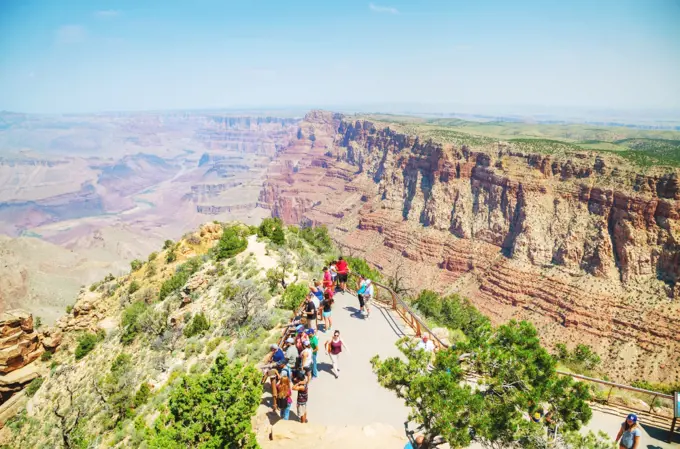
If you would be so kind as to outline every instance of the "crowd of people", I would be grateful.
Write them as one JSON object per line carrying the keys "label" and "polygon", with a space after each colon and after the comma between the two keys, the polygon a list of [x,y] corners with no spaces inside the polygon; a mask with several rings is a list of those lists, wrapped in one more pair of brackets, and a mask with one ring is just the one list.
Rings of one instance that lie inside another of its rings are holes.
{"label": "crowd of people", "polygon": [[[273,343],[270,347],[272,352],[271,361],[265,368],[271,383],[274,400],[273,409],[280,412],[281,419],[289,419],[293,401],[293,392],[297,392],[296,404],[298,417],[301,423],[307,423],[307,403],[309,399],[309,387],[313,380],[319,376],[317,363],[320,346],[318,334],[331,332],[333,327],[332,313],[335,293],[347,291],[347,281],[350,270],[347,262],[341,256],[337,261],[333,261],[323,268],[322,280],[313,279],[309,284],[309,291],[305,299],[300,318],[292,322],[282,348]],[[322,346],[331,362],[333,375],[338,378],[340,374],[340,357],[343,352],[348,352],[347,346],[341,337],[340,332],[337,328]],[[371,292],[362,292],[365,299],[370,300]]]}

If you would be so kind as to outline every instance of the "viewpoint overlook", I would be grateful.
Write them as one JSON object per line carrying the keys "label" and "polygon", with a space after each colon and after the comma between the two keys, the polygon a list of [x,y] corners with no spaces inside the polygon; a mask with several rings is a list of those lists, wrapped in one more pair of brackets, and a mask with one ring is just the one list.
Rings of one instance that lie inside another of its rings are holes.
{"label": "viewpoint overlook", "polygon": [[[680,293],[680,131],[572,124],[537,124],[381,115],[347,115],[314,109],[303,116],[187,113],[51,118],[4,113],[1,137],[7,150],[0,155],[0,227],[2,333],[0,376],[2,391],[0,444],[10,447],[201,447],[197,442],[238,437],[242,447],[312,447],[322,437],[339,448],[367,439],[369,447],[397,447],[406,443],[403,427],[410,410],[370,359],[403,357],[395,343],[404,335],[416,342],[416,329],[387,303],[377,301],[369,319],[363,318],[354,292],[336,293],[333,316],[348,346],[340,378],[334,378],[324,353],[319,356],[320,376],[310,384],[307,431],[293,423],[275,423],[268,381],[263,387],[260,366],[308,292],[308,283],[322,276],[321,268],[342,254],[353,270],[385,285],[452,348],[505,352],[511,349],[493,344],[495,332],[514,332],[511,323],[524,322],[536,331],[520,330],[523,350],[552,355],[545,372],[566,371],[671,394],[680,381],[680,320],[678,312]],[[583,430],[604,431],[613,440],[625,410],[655,409],[642,417],[644,437],[654,447],[671,447],[665,440],[672,410],[667,401],[624,393],[602,405],[603,392],[595,386],[586,402],[593,418],[577,417]],[[213,430],[208,418],[183,416],[182,408],[202,407],[201,395],[222,378],[225,433]],[[481,424],[472,447],[499,447]],[[489,335],[461,325],[461,315],[487,322]],[[527,387],[547,404],[543,384],[527,373]],[[467,375],[484,373],[486,360],[464,364]],[[489,386],[497,374],[488,373],[473,385]],[[30,134],[30,152],[15,144]],[[472,387],[467,404],[471,407],[480,391]],[[248,386],[236,394],[229,382]],[[239,425],[252,420],[252,435]],[[517,418],[529,412],[516,406]]]}

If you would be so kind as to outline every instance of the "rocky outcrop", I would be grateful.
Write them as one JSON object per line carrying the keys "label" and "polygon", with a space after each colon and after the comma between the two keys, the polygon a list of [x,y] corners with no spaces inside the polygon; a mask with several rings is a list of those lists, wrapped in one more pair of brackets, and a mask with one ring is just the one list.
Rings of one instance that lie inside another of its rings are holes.
{"label": "rocky outcrop", "polygon": [[13,310],[5,313],[0,316],[0,375],[6,375],[27,365],[39,357],[44,350],[41,344],[40,335],[34,329],[32,315],[21,310]]}
{"label": "rocky outcrop", "polygon": [[[639,377],[643,368],[647,379],[674,380],[679,368],[668,369],[680,355],[679,323],[680,273],[680,192],[677,169],[647,169],[644,174],[614,156],[585,152],[569,144],[553,143],[552,154],[539,153],[526,142],[504,143],[485,138],[438,140],[399,130],[399,125],[345,120],[328,112],[308,113],[300,127],[305,138],[294,140],[281,151],[268,174],[259,201],[287,223],[327,224],[339,245],[353,254],[361,254],[388,273],[400,267],[410,275],[412,286],[462,292],[497,322],[513,318],[529,319],[540,328],[545,343],[584,342],[594,345],[619,379]],[[316,141],[307,138],[313,128]]]}
{"label": "rocky outcrop", "polygon": [[61,342],[61,331],[51,328],[40,333],[34,329],[33,316],[26,311],[15,309],[2,314],[0,318],[0,405],[6,402],[16,393],[22,390],[29,383],[39,375],[38,368],[34,362],[46,351],[54,352]]}

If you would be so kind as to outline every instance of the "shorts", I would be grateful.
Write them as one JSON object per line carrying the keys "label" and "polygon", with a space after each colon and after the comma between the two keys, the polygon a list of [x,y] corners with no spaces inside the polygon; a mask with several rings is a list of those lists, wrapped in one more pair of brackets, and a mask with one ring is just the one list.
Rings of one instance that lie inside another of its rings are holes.
{"label": "shorts", "polygon": [[302,417],[302,416],[306,415],[307,410],[306,407],[306,403],[300,404],[302,403],[298,403],[297,406],[297,411],[298,417]]}
{"label": "shorts", "polygon": [[348,274],[346,273],[338,273],[337,278],[339,283],[346,283],[348,278]]}
{"label": "shorts", "polygon": [[322,313],[323,317],[330,317],[332,315],[332,311],[328,311],[330,312],[324,312]]}
{"label": "shorts", "polygon": [[365,303],[364,299],[364,295],[362,294],[357,294],[357,296],[359,300],[360,307],[363,308]]}

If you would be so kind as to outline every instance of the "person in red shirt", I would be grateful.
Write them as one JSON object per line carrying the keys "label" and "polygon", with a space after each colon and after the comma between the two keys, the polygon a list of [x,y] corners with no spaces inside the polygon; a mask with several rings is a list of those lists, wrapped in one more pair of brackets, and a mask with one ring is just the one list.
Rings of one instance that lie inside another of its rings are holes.
{"label": "person in red shirt", "polygon": [[349,267],[347,263],[343,257],[339,257],[338,261],[336,266],[338,275],[337,274],[340,290],[344,293],[346,290],[346,284],[348,277],[349,271]]}

